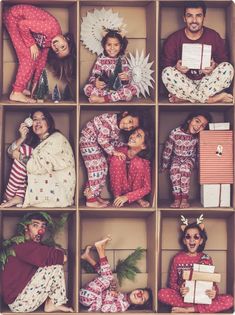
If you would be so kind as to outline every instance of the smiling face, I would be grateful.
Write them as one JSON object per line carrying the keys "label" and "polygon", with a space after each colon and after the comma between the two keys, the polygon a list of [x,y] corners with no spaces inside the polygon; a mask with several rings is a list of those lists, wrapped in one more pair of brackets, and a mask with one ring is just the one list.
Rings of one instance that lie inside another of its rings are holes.
{"label": "smiling face", "polygon": [[138,117],[134,117],[130,115],[127,114],[126,116],[122,118],[119,124],[119,127],[121,130],[130,131],[138,127],[139,125],[139,119]]}
{"label": "smiling face", "polygon": [[186,24],[186,28],[189,32],[194,33],[200,32],[202,30],[204,19],[203,9],[199,7],[200,8],[187,8],[184,17],[184,21]]}
{"label": "smiling face", "polygon": [[187,248],[188,252],[188,254],[194,255],[197,253],[199,245],[200,246],[203,242],[203,238],[200,236],[200,232],[198,228],[189,228],[186,232],[185,236],[183,240],[184,243]]}
{"label": "smiling face", "polygon": [[35,241],[36,242],[40,242],[42,238],[46,231],[46,222],[40,220],[34,219],[32,219],[31,222],[32,223],[28,225],[25,231],[25,237],[29,240]]}
{"label": "smiling face", "polygon": [[145,143],[145,134],[143,130],[139,128],[135,130],[129,137],[128,143],[128,147],[137,149],[142,150],[144,150],[146,148]]}
{"label": "smiling face", "polygon": [[45,117],[43,113],[39,111],[34,113],[32,118],[33,120],[33,124],[32,129],[35,134],[40,138],[38,139],[43,139],[43,138],[48,131],[48,127],[49,128]]}
{"label": "smiling face", "polygon": [[63,35],[58,35],[52,39],[51,46],[52,50],[54,51],[59,58],[63,58],[69,55],[69,46],[67,41]]}
{"label": "smiling face", "polygon": [[142,305],[146,303],[149,299],[149,294],[147,290],[139,289],[137,289],[131,292],[129,297],[130,299],[131,304],[138,305]]}
{"label": "smiling face", "polygon": [[105,51],[109,57],[113,58],[117,57],[120,52],[121,48],[121,45],[118,39],[117,38],[113,38],[109,37],[106,42],[105,46],[104,47]]}
{"label": "smiling face", "polygon": [[188,121],[188,132],[191,134],[196,134],[203,130],[207,127],[208,124],[208,120],[203,116],[200,115],[193,117],[191,121]]}

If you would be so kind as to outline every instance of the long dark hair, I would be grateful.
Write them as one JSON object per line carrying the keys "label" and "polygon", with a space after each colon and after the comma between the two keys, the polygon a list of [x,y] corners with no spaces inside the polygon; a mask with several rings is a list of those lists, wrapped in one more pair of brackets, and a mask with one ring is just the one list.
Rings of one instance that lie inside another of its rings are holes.
{"label": "long dark hair", "polygon": [[124,55],[125,53],[126,47],[127,49],[128,42],[127,38],[124,36],[123,38],[120,34],[118,30],[113,30],[109,29],[107,34],[102,38],[101,44],[104,50],[104,55],[107,56],[108,56],[107,52],[105,50],[105,46],[107,42],[108,38],[116,38],[119,42],[121,47],[120,50],[119,54],[116,56]]}
{"label": "long dark hair", "polygon": [[205,130],[207,130],[209,126],[209,122],[210,123],[212,122],[212,118],[211,114],[207,111],[193,111],[195,112],[191,112],[187,117],[181,126],[181,130],[182,129],[186,132],[188,129],[189,125],[193,118],[197,117],[198,116],[203,116],[208,122],[207,126],[206,126]]}
{"label": "long dark hair", "polygon": [[[33,115],[37,112],[41,112],[44,116],[48,126],[48,131],[49,135],[53,134],[54,132],[58,132],[60,131],[55,128],[55,123],[53,118],[49,111],[45,108],[36,108],[32,110],[30,114],[30,117],[33,118]],[[34,148],[40,143],[40,140],[37,135],[35,135],[32,129],[32,127],[29,128],[29,133],[27,137],[26,143]]]}
{"label": "long dark hair", "polygon": [[[152,310],[153,298],[152,290],[149,288],[138,288],[135,290],[142,290],[147,291],[149,295],[149,299],[143,304],[142,305],[132,304],[129,306],[128,310]],[[130,294],[132,292],[131,290]]]}
{"label": "long dark hair", "polygon": [[199,233],[199,234],[203,240],[202,244],[200,244],[197,251],[200,252],[202,252],[204,249],[206,244],[207,238],[207,234],[204,228],[203,231],[200,226],[196,222],[192,222],[194,223],[188,224],[185,228],[183,232],[181,229],[180,242],[180,243],[184,251],[186,252],[188,251],[187,247],[184,243],[183,241],[186,235],[188,230],[193,228],[198,229]]}
{"label": "long dark hair", "polygon": [[148,130],[141,127],[137,127],[136,129],[131,132],[132,134],[135,130],[140,129],[144,132],[144,140],[145,148],[136,155],[144,159],[150,160],[152,155],[152,144],[150,132]]}
{"label": "long dark hair", "polygon": [[76,46],[74,40],[73,34],[69,33],[65,33],[64,36],[68,43],[69,51],[69,55],[63,58],[59,58],[55,52],[51,49],[49,49],[48,57],[47,61],[49,65],[49,67],[52,72],[59,80],[63,80],[67,83],[71,83],[72,79],[76,78]]}

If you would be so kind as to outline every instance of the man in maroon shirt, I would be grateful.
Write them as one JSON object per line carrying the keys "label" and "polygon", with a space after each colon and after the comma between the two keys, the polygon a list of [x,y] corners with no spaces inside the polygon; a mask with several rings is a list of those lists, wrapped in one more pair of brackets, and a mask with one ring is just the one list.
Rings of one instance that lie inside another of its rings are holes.
{"label": "man in maroon shirt", "polygon": [[9,256],[2,273],[2,282],[4,302],[8,305],[12,312],[32,312],[45,302],[44,311],[49,312],[59,311],[66,312],[73,312],[72,308],[63,305],[67,302],[63,265],[67,262],[67,257],[62,250],[46,246],[41,244],[41,240],[46,230],[46,218],[40,213],[33,213],[27,217],[27,223],[21,222],[24,226],[24,242],[17,244],[16,243],[11,247],[16,256]]}
{"label": "man in maroon shirt", "polygon": [[[165,41],[163,51],[162,68],[163,66],[162,79],[164,84],[169,92],[169,102],[175,103],[188,101],[194,103],[198,102],[205,103],[216,103],[221,102],[228,103],[233,102],[233,95],[222,91],[229,87],[233,78],[234,72],[233,66],[229,63],[227,53],[224,42],[217,32],[204,26],[203,25],[206,13],[206,4],[202,1],[191,1],[185,2],[184,9],[184,16],[185,28],[177,31],[170,35]],[[182,44],[205,44],[211,46],[211,65],[202,69],[190,69],[182,64]]]}

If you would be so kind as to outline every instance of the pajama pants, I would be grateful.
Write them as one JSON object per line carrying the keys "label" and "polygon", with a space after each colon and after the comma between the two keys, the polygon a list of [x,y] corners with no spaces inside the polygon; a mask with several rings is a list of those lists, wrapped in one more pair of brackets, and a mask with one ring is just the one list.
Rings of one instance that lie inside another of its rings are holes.
{"label": "pajama pants", "polygon": [[158,298],[162,303],[170,305],[174,307],[194,307],[196,312],[205,313],[211,313],[220,312],[226,310],[227,310],[233,307],[233,297],[229,295],[217,295],[215,299],[212,300],[212,304],[208,305],[200,304],[194,304],[186,303],[184,302],[182,297],[179,292],[173,289],[168,288],[166,289],[161,289],[158,293]]}
{"label": "pajama pants", "polygon": [[88,139],[82,136],[80,139],[80,151],[84,161],[87,170],[88,176],[88,181],[87,185],[91,190],[93,197],[96,197],[100,195],[102,189],[106,182],[106,178],[108,171],[108,165],[106,159],[102,150],[96,142],[89,141]]}
{"label": "pajama pants", "polygon": [[89,306],[95,302],[98,304],[96,305],[102,307],[102,292],[108,289],[110,286],[113,279],[113,275],[111,269],[111,268],[107,260],[103,258],[100,262],[100,269],[98,272],[99,276],[87,284],[85,288],[80,289],[79,296],[79,300],[81,304],[88,307]]}
{"label": "pajama pants", "polygon": [[133,85],[129,84],[124,86],[118,90],[116,91],[108,91],[104,89],[98,89],[92,84],[86,84],[84,88],[85,95],[89,97],[93,95],[107,97],[107,98],[109,102],[126,101],[130,101],[137,93],[137,88]]}
{"label": "pajama pants", "polygon": [[213,71],[210,75],[205,76],[200,80],[193,80],[189,79],[186,75],[181,73],[173,67],[167,67],[163,70],[162,75],[162,80],[167,89],[170,93],[175,95],[179,98],[189,101],[193,103],[198,102],[205,103],[208,98],[220,92],[229,87],[231,83],[233,78],[234,72],[233,66],[227,62],[223,62],[218,65]]}
{"label": "pajama pants", "polygon": [[170,169],[170,177],[172,185],[173,191],[172,191],[175,198],[181,198],[188,199],[189,195],[190,183],[190,179],[193,167],[194,167],[194,163],[192,159],[190,157],[186,158],[175,157],[172,161]]}
{"label": "pajama pants", "polygon": [[[15,159],[12,165],[10,174],[9,179],[5,193],[5,196],[9,199],[7,200],[14,198],[12,197],[18,196],[22,198],[24,198],[26,189],[27,177],[27,173],[26,166],[22,163],[19,161]],[[25,156],[30,157],[32,153],[32,147],[29,146],[25,144],[22,144],[20,148],[20,152]]]}
{"label": "pajama pants", "polygon": [[24,89],[26,89],[35,69],[36,63],[31,57],[30,48],[25,45],[19,30],[18,23],[18,19],[11,14],[8,10],[4,15],[3,19],[6,27],[8,31],[15,50],[17,55],[19,66],[18,64],[18,69],[15,82],[13,85],[13,91],[18,92],[23,92]]}
{"label": "pajama pants", "polygon": [[44,303],[49,296],[55,306],[59,306],[66,303],[67,301],[65,283],[64,273],[63,266],[59,265],[52,265],[54,266],[40,267],[29,282],[24,289],[18,296],[13,303],[8,305],[12,312],[32,312],[37,309],[40,305]]}

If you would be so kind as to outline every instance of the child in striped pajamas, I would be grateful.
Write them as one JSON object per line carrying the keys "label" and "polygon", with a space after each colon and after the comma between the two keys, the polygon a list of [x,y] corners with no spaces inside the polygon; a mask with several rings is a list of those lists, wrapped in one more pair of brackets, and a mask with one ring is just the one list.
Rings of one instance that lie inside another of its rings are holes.
{"label": "child in striped pajamas", "polygon": [[[108,30],[107,34],[103,38],[101,43],[104,50],[103,54],[100,55],[96,61],[92,71],[91,77],[89,78],[89,82],[84,88],[85,95],[89,97],[89,103],[104,103],[121,101],[130,101],[137,93],[137,87],[130,83],[131,76],[129,67],[126,59],[124,55],[128,42],[126,38],[121,35],[119,31],[115,30]],[[110,82],[110,77],[113,77],[112,84]]]}
{"label": "child in striped pajamas", "polygon": [[104,239],[95,243],[94,245],[98,253],[99,259],[99,263],[96,262],[90,254],[91,246],[87,246],[85,251],[81,258],[89,263],[98,272],[98,277],[88,283],[85,287],[80,289],[79,296],[79,300],[82,305],[86,307],[89,307],[88,311],[91,312],[91,311],[95,312],[99,311],[104,312],[124,312],[129,308],[133,306],[140,309],[150,309],[152,302],[152,294],[150,289],[137,289],[128,293],[122,293],[117,290],[115,281],[112,273],[111,268],[105,255],[105,248],[107,243],[111,240],[110,237]]}
{"label": "child in striped pajamas", "polygon": [[170,163],[170,179],[173,187],[172,193],[174,198],[174,202],[169,207],[176,208],[186,208],[190,206],[188,201],[189,195],[190,183],[190,179],[191,175],[197,156],[198,136],[199,132],[205,129],[211,121],[211,117],[209,113],[205,112],[199,112],[197,113],[191,113],[182,125],[172,130],[169,135],[164,148],[162,156],[162,171],[166,170]]}

